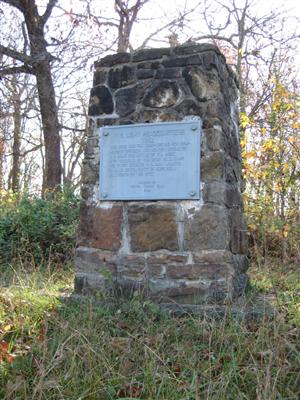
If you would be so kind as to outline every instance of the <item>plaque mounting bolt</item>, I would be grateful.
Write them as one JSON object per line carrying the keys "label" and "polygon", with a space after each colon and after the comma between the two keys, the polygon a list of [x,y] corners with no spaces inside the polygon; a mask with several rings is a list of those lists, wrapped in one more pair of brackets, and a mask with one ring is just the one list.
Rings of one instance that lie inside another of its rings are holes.
{"label": "plaque mounting bolt", "polygon": [[109,197],[108,196],[108,194],[106,193],[102,193],[102,197],[105,198]]}
{"label": "plaque mounting bolt", "polygon": [[197,129],[197,127],[196,126],[192,126],[191,130],[194,131],[198,130]]}
{"label": "plaque mounting bolt", "polygon": [[104,136],[108,136],[109,134],[109,132],[108,131],[104,131]]}
{"label": "plaque mounting bolt", "polygon": [[192,198],[193,197],[196,195],[196,192],[194,191],[190,191],[189,194]]}

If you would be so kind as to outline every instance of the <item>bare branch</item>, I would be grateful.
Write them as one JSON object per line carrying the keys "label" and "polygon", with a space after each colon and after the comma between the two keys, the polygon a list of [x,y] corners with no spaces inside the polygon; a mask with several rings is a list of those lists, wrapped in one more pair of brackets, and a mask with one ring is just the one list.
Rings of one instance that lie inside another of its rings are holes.
{"label": "bare branch", "polygon": [[0,0],[2,2],[10,5],[18,9],[19,11],[23,12],[24,10],[24,8],[20,0]]}
{"label": "bare branch", "polygon": [[86,132],[86,129],[81,129],[69,127],[61,124],[60,123],[59,128],[72,131],[81,132]]}
{"label": "bare branch", "polygon": [[49,0],[48,4],[47,5],[46,10],[42,17],[42,21],[43,25],[46,23],[50,16],[54,7],[57,2],[57,0]]}
{"label": "bare branch", "polygon": [[34,72],[32,68],[28,65],[22,65],[22,66],[0,69],[0,78],[7,75],[12,75],[22,73],[26,73],[33,74],[34,76]]}
{"label": "bare branch", "polygon": [[30,63],[32,59],[31,57],[25,54],[19,52],[8,47],[4,46],[3,47],[0,43],[0,54],[3,54],[16,60],[26,63]]}
{"label": "bare branch", "polygon": [[155,31],[148,36],[139,47],[137,50],[146,47],[147,43],[155,36],[166,29],[172,27],[177,24],[182,22],[184,19],[185,18],[192,13],[198,8],[201,3],[198,3],[191,9],[187,11],[186,11],[177,18],[175,18],[171,21],[160,27]]}

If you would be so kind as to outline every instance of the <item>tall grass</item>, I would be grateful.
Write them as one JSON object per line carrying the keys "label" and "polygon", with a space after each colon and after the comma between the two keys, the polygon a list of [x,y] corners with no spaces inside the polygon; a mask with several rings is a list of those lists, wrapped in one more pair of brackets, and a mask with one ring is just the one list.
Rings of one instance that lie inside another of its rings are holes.
{"label": "tall grass", "polygon": [[5,288],[0,301],[1,309],[1,341],[10,344],[6,354],[13,357],[2,357],[1,368],[0,398],[7,399],[130,399],[195,399],[225,400],[248,399],[271,400],[300,398],[300,364],[299,319],[300,300],[298,296],[299,283],[297,270],[285,270],[285,282],[283,286],[281,271],[271,275],[266,270],[253,272],[254,291],[276,293],[274,305],[278,308],[278,314],[271,320],[263,317],[259,320],[248,321],[232,318],[229,313],[222,321],[188,315],[180,318],[172,317],[160,311],[156,305],[135,297],[129,307],[118,304],[110,308],[97,305],[90,301],[61,300],[61,290],[72,286],[72,274],[33,273],[29,274],[16,273],[12,282]]}

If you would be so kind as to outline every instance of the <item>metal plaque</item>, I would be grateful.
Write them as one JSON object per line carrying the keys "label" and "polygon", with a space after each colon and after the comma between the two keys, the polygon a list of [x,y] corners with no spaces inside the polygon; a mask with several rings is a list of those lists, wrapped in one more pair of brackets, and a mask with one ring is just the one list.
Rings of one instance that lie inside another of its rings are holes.
{"label": "metal plaque", "polygon": [[197,121],[156,123],[115,126],[107,126],[100,129],[100,200],[147,200],[170,199],[199,199],[200,193],[200,145],[201,123]]}

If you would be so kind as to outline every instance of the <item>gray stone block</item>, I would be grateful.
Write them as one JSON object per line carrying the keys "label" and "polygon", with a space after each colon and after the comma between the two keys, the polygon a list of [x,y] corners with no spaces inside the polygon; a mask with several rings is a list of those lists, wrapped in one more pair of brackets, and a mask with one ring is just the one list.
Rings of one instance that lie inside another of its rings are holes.
{"label": "gray stone block", "polygon": [[216,249],[214,250],[225,249],[229,249],[230,234],[229,215],[226,209],[220,206],[204,205],[201,209],[188,217],[185,223],[185,236],[184,245],[185,249],[194,251]]}

